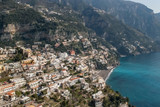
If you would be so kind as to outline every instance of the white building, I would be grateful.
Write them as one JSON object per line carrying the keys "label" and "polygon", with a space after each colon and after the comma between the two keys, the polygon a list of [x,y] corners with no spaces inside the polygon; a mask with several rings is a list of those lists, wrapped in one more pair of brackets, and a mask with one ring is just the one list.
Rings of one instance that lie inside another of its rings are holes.
{"label": "white building", "polygon": [[52,92],[53,92],[60,87],[60,84],[58,83],[53,83],[48,86],[51,93]]}
{"label": "white building", "polygon": [[61,60],[65,60],[68,56],[69,55],[65,52],[63,53],[59,53],[59,56]]}
{"label": "white building", "polygon": [[60,72],[60,75],[64,77],[67,76],[69,76],[69,74],[66,69],[62,69]]}
{"label": "white building", "polygon": [[0,88],[0,94],[3,94],[16,89],[15,85],[11,84],[6,84],[8,85],[1,85]]}
{"label": "white building", "polygon": [[16,88],[18,88],[24,86],[26,84],[26,80],[23,78],[13,78],[15,79],[10,79],[11,82],[14,83]]}
{"label": "white building", "polygon": [[37,90],[40,84],[40,80],[35,80],[28,83],[29,89],[30,87],[33,91]]}

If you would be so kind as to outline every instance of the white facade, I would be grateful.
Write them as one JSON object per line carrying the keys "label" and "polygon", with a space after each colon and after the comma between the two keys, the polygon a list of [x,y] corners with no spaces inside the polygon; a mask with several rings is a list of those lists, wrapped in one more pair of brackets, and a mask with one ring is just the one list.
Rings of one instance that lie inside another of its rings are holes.
{"label": "white facade", "polygon": [[17,78],[13,79],[10,79],[10,81],[14,83],[16,88],[18,88],[24,86],[26,84],[26,80],[23,78]]}

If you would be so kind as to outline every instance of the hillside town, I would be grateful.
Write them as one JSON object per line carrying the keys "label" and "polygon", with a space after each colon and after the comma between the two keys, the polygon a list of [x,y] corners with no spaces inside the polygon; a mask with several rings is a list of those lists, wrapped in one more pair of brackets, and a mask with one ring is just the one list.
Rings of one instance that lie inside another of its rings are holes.
{"label": "hillside town", "polygon": [[[50,44],[45,44],[45,47],[39,49],[40,42],[35,42],[32,48],[26,48],[21,46],[13,48],[11,47],[0,48],[0,71],[1,75],[0,84],[0,103],[1,107],[57,107],[62,101],[73,99],[74,90],[79,90],[81,91],[76,93],[78,94],[81,92],[89,93],[90,96],[83,95],[82,98],[91,97],[90,101],[93,101],[95,107],[102,107],[104,96],[105,98],[104,90],[107,86],[103,77],[99,76],[99,72],[96,68],[95,65],[91,59],[98,58],[101,63],[107,63],[108,54],[106,50],[98,52],[97,49],[87,56],[78,54],[77,55],[75,50],[72,49],[67,52],[57,52],[52,48]],[[53,105],[45,100],[51,98],[55,99]],[[23,58],[16,61],[9,60],[14,59],[16,58]],[[112,69],[114,66],[108,66],[108,69]],[[54,47],[58,48],[58,43],[56,43]],[[85,45],[90,43],[84,42],[84,46]],[[62,99],[59,101],[55,101],[60,98]],[[16,52],[21,52],[21,54],[19,53]]]}

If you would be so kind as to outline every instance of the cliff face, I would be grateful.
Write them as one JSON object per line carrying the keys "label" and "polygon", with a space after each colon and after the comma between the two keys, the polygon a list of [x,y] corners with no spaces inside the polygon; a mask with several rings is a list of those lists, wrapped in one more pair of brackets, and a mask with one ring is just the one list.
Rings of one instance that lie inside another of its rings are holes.
{"label": "cliff face", "polygon": [[160,24],[160,13],[156,13],[158,14],[155,14],[156,17]]}
{"label": "cliff face", "polygon": [[156,18],[152,10],[141,4],[128,1],[120,0],[88,0],[84,0],[84,1],[97,8],[105,10],[107,13],[115,17],[119,20],[128,25],[138,30],[146,35],[147,35],[155,39],[160,39],[160,24]]}

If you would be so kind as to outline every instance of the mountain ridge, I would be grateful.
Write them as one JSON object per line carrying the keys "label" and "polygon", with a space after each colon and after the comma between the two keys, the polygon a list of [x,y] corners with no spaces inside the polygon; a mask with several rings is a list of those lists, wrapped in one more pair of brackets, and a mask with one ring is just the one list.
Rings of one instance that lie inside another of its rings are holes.
{"label": "mountain ridge", "polygon": [[148,8],[144,5],[139,3],[131,2],[133,1],[116,0],[98,0],[100,1],[92,0],[83,0],[87,3],[93,6],[94,7],[105,10],[107,13],[117,18],[117,19],[130,26],[151,37],[156,40],[157,39],[159,39],[160,35],[160,23],[156,23],[158,22],[155,16],[155,15],[152,10]]}
{"label": "mountain ridge", "polygon": [[[56,0],[47,0],[49,1],[42,0],[39,3],[39,0],[32,0],[28,1],[24,0],[15,0],[20,4],[28,6],[29,5],[24,3],[30,3],[30,7],[24,7],[36,11],[34,12],[38,11],[37,15],[40,14],[43,20],[41,23],[34,21],[28,25],[30,25],[28,31],[24,32],[18,32],[21,31],[25,31],[23,28],[27,29],[27,26],[22,27],[21,24],[19,28],[22,28],[22,29],[18,31],[17,35],[15,37],[19,38],[21,40],[25,41],[30,41],[31,45],[34,41],[40,40],[50,43],[54,42],[55,44],[55,37],[62,38],[61,35],[64,35],[66,39],[67,38],[72,38],[73,35],[77,35],[79,31],[80,32],[93,32],[89,34],[91,36],[95,31],[97,37],[105,40],[106,42],[101,44],[107,44],[107,42],[112,45],[118,50],[119,54],[126,55],[137,55],[143,53],[148,53],[157,50],[157,44],[150,38],[144,35],[138,31],[130,27],[125,25],[113,17],[111,16],[99,9],[94,8],[81,0],[77,1],[73,0],[61,0],[61,2]],[[1,37],[2,40],[6,38],[6,34],[2,36]],[[16,22],[10,22],[10,24],[11,24]]]}

